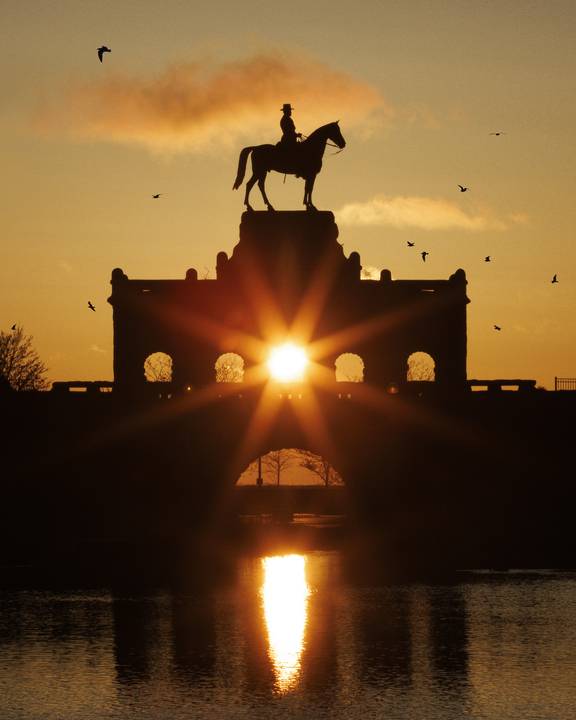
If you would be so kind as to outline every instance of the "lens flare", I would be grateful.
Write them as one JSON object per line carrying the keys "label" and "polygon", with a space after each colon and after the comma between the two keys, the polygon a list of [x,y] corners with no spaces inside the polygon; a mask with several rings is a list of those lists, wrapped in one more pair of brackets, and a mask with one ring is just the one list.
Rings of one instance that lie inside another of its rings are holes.
{"label": "lens flare", "polygon": [[269,652],[275,673],[277,686],[280,692],[287,692],[295,686],[300,671],[306,624],[307,620],[309,588],[306,577],[306,557],[299,555],[289,555],[263,558],[264,580],[261,590],[262,599],[269,644]]}
{"label": "lens flare", "polygon": [[279,346],[272,348],[268,361],[268,368],[273,379],[279,382],[296,382],[302,380],[308,363],[308,357],[305,349],[290,342],[287,342]]}

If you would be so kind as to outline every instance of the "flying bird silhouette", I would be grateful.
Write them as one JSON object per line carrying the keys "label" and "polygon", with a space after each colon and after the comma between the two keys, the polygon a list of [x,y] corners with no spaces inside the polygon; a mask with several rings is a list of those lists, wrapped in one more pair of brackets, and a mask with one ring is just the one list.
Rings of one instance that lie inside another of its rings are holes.
{"label": "flying bird silhouette", "polygon": [[90,300],[89,302],[88,300],[88,308],[93,311],[95,312],[95,307]]}
{"label": "flying bird silhouette", "polygon": [[423,261],[424,263],[426,260],[426,256],[430,255],[429,254],[427,251],[423,251],[420,253]]}
{"label": "flying bird silhouette", "polygon": [[496,325],[494,325],[494,330],[499,331],[501,331],[502,328],[500,326]]}
{"label": "flying bird silhouette", "polygon": [[111,49],[106,46],[102,46],[97,49],[98,57],[101,63],[103,62],[103,57],[104,53],[109,52],[111,52]]}
{"label": "flying bird silhouette", "polygon": [[161,197],[162,193],[157,193],[159,194],[154,194],[153,193],[152,198],[157,199]]}
{"label": "flying bird silhouette", "polygon": [[407,246],[410,247],[414,247],[415,243],[410,241],[407,241]]}
{"label": "flying bird silhouette", "polygon": [[11,330],[14,331],[16,330],[16,324],[14,324],[11,326]]}
{"label": "flying bird silhouette", "polygon": [[557,278],[557,274],[554,274],[553,279],[552,277],[551,283],[557,283],[559,282]]}
{"label": "flying bird silhouette", "polygon": [[484,261],[487,262],[491,262],[491,256],[489,255],[485,257]]}
{"label": "flying bird silhouette", "polygon": [[458,186],[460,190],[460,192],[465,192],[469,190],[469,188],[461,185],[459,184]]}
{"label": "flying bird silhouette", "polygon": [[506,134],[506,133],[502,131],[499,131],[495,132],[490,132],[489,134],[491,135],[498,136]]}

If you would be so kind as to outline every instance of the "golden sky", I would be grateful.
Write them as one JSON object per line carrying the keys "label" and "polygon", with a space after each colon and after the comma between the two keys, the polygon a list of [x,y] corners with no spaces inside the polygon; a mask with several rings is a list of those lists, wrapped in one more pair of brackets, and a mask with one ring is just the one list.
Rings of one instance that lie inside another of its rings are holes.
{"label": "golden sky", "polygon": [[[112,312],[107,302],[111,269],[119,265],[131,278],[183,278],[187,267],[213,271],[218,250],[230,251],[237,241],[243,194],[231,190],[241,147],[279,139],[280,105],[292,102],[297,129],[305,133],[338,118],[348,147],[339,155],[327,158],[314,192],[317,207],[336,212],[345,251],[359,250],[364,267],[390,269],[394,278],[445,278],[462,266],[470,282],[468,377],[531,377],[550,388],[555,376],[576,375],[576,252],[573,239],[576,216],[575,148],[576,4],[566,1],[480,0],[362,2],[210,2],[2,1],[0,88],[1,193],[0,325],[5,331],[16,321],[32,334],[52,380],[112,378]],[[300,209],[303,182],[275,175],[268,178],[269,197],[277,209]],[[95,51],[101,44],[112,48],[100,64]],[[96,314],[87,309],[88,298],[97,306]],[[424,266],[419,251],[430,253]],[[458,183],[471,189],[460,194]]]}

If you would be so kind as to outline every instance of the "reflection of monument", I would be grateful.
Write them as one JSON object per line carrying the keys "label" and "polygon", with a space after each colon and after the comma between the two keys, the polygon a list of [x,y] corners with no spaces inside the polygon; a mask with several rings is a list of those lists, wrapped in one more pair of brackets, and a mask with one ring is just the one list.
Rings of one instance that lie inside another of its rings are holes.
{"label": "reflection of monument", "polygon": [[345,339],[337,349],[318,360],[333,372],[336,359],[341,353],[355,353],[364,360],[365,380],[382,387],[405,381],[407,358],[416,351],[426,352],[434,359],[436,380],[443,386],[462,386],[466,380],[466,280],[464,270],[458,270],[447,280],[393,280],[388,269],[381,272],[380,280],[361,280],[360,256],[354,251],[347,258],[338,239],[338,229],[332,213],[280,212],[273,213],[249,212],[242,216],[240,239],[230,258],[222,251],[217,256],[216,279],[199,280],[196,270],[188,269],[185,280],[131,280],[119,269],[113,270],[111,303],[114,309],[114,375],[117,389],[136,388],[144,384],[144,362],[151,353],[164,352],[172,358],[174,388],[197,387],[214,381],[214,363],[221,353],[235,352],[243,357],[246,369],[265,358],[246,357],[245,337],[269,343],[281,337],[281,328],[263,322],[277,307],[284,326],[290,328],[308,304],[318,312],[311,340],[338,334]]}

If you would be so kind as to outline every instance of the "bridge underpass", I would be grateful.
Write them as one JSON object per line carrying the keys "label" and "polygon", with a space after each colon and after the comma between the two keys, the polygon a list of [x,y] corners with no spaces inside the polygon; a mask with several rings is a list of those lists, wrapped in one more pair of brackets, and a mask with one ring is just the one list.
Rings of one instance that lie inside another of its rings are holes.
{"label": "bridge underpass", "polygon": [[291,518],[296,515],[329,516],[345,517],[347,513],[346,492],[346,487],[300,486],[295,485],[275,486],[237,486],[234,490],[233,512],[239,516],[246,516],[269,515],[276,518]]}
{"label": "bridge underpass", "polygon": [[347,512],[348,499],[342,476],[326,458],[307,449],[292,447],[271,450],[253,460],[240,475],[232,490],[230,509],[233,515],[244,520],[309,523],[320,524],[334,524],[342,521]]}

